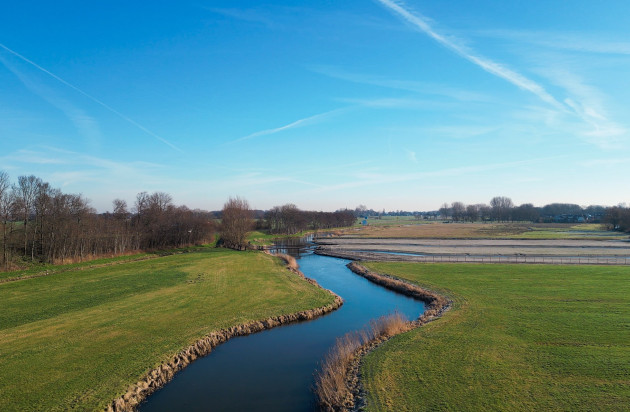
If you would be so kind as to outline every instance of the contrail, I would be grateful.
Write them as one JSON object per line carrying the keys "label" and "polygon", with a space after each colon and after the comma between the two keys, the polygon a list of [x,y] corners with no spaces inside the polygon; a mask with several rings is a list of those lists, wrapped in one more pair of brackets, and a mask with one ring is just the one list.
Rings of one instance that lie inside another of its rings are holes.
{"label": "contrail", "polygon": [[475,55],[469,51],[463,46],[456,43],[433,30],[433,29],[421,15],[411,13],[411,12],[403,7],[403,3],[393,0],[376,0],[428,35],[439,43],[480,67],[486,71],[499,77],[504,79],[520,88],[531,92],[544,101],[559,109],[566,111],[566,107],[547,92],[542,86],[520,74],[484,57]]}
{"label": "contrail", "polygon": [[280,127],[269,129],[264,130],[256,132],[232,141],[232,143],[250,139],[261,136],[273,134],[286,130],[307,125],[322,119],[341,112],[349,110],[351,108],[346,107],[314,115],[301,119],[295,121],[286,125]]}
{"label": "contrail", "polygon": [[0,44],[0,48],[2,48],[20,59],[33,66],[52,77],[58,81],[74,90],[101,106],[153,137],[165,144],[178,151],[183,152],[182,150],[168,141],[120,112],[103,102],[63,79],[39,65],[1,43]]}

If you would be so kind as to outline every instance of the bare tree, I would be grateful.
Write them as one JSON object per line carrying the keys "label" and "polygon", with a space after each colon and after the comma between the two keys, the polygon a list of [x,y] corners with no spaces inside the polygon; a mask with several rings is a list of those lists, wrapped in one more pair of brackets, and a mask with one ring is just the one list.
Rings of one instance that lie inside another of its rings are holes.
{"label": "bare tree", "polygon": [[133,250],[178,247],[206,242],[214,237],[213,217],[211,213],[197,210],[193,211],[184,206],[177,207],[173,205],[171,196],[160,191],[150,195],[145,192],[138,194],[135,205],[137,213],[129,212],[125,200],[115,199],[113,213],[98,214],[89,204],[89,200],[77,194],[65,194],[34,176],[20,176],[16,185],[10,185],[8,174],[0,170],[0,268],[9,269],[13,263],[12,254],[30,255],[30,260],[52,263],[63,263],[69,260],[83,260],[100,256],[115,255]]}
{"label": "bare tree", "polygon": [[463,221],[466,213],[466,207],[463,202],[453,202],[451,206],[452,216],[454,221]]}
{"label": "bare tree", "polygon": [[365,217],[367,212],[367,208],[365,205],[361,204],[355,208],[355,213],[356,217]]}
{"label": "bare tree", "polygon": [[148,197],[148,205],[149,209],[153,212],[163,213],[167,211],[172,205],[172,196],[164,192],[155,192]]}
{"label": "bare tree", "polygon": [[446,220],[451,213],[451,209],[447,203],[443,203],[439,210],[440,215],[443,220]]}
{"label": "bare tree", "polygon": [[466,208],[466,217],[470,222],[474,222],[478,220],[479,216],[479,209],[478,205],[468,205]]}
{"label": "bare tree", "polygon": [[485,204],[478,204],[474,206],[476,206],[478,211],[479,217],[480,220],[483,221],[490,220],[492,216],[492,211],[491,207]]}
{"label": "bare tree", "polygon": [[246,239],[248,232],[252,230],[253,224],[253,215],[251,210],[247,201],[238,197],[234,198],[230,197],[223,207],[220,230],[221,240],[223,246],[238,250],[242,250],[246,248]]}
{"label": "bare tree", "polygon": [[491,199],[490,204],[494,217],[498,221],[508,221],[510,217],[512,208],[514,206],[512,201],[510,198],[502,196],[498,196]]}
{"label": "bare tree", "polygon": [[125,219],[127,218],[129,214],[128,210],[127,203],[125,200],[119,199],[114,199],[113,204],[113,214],[116,218],[117,219]]}
{"label": "bare tree", "polygon": [[29,231],[30,225],[28,225],[31,213],[32,213],[38,190],[38,188],[42,183],[41,179],[34,176],[34,175],[28,176],[18,176],[18,185],[16,189],[18,196],[17,200],[21,208],[23,221],[24,243],[24,256],[27,256],[28,251]]}
{"label": "bare tree", "polygon": [[8,268],[9,258],[8,231],[8,227],[10,223],[10,218],[13,201],[13,192],[10,191],[10,185],[9,176],[5,171],[0,171],[0,221],[2,225],[2,262],[5,268]]}

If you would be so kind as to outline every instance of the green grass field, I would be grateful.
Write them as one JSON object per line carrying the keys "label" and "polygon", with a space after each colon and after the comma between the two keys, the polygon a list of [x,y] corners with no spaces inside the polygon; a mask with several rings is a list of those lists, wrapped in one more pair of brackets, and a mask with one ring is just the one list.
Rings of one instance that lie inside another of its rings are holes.
{"label": "green grass field", "polygon": [[394,338],[366,357],[362,370],[368,395],[368,411],[385,411],[446,410],[455,411],[506,410],[552,410],[611,411],[630,410],[630,267],[515,265],[485,265],[369,263],[367,267],[378,272],[392,274],[449,296],[454,300],[453,308],[440,319],[425,326]]}
{"label": "green grass field", "polygon": [[255,231],[249,232],[246,240],[250,243],[255,246],[268,246],[273,245],[275,240],[281,239],[292,238],[301,238],[309,235],[313,235],[318,233],[322,233],[335,232],[343,230],[348,228],[328,228],[330,229],[308,230],[304,230],[297,233],[291,235],[281,234],[273,234],[266,231]]}
{"label": "green grass field", "polygon": [[258,252],[239,252],[206,248],[196,253],[179,254],[141,261],[77,270],[71,265],[65,271],[61,266],[54,275],[0,284],[0,411],[35,410],[47,411],[72,409],[100,410],[149,370],[167,360],[180,350],[211,331],[250,321],[322,306],[334,300],[328,293],[307,283],[285,269],[280,261]]}
{"label": "green grass field", "polygon": [[577,224],[573,225],[567,224],[550,224],[546,228],[544,224],[538,224],[519,234],[511,236],[515,238],[532,239],[578,239],[601,240],[628,239],[628,234],[606,230],[604,226],[599,224]]}

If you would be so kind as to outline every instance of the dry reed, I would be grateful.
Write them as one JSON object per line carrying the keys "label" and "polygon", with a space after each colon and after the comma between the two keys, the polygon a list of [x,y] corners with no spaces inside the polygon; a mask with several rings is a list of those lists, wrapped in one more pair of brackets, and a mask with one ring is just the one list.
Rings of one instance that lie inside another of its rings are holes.
{"label": "dry reed", "polygon": [[351,408],[354,403],[354,395],[351,389],[354,385],[348,382],[350,371],[355,363],[355,358],[370,347],[399,333],[409,330],[410,324],[403,314],[396,312],[371,321],[368,327],[358,332],[351,332],[336,340],[335,344],[325,358],[316,378],[315,389],[321,410],[328,411],[337,411]]}
{"label": "dry reed", "polygon": [[288,269],[295,273],[295,272],[299,271],[299,264],[298,264],[296,259],[293,257],[287,254],[278,253],[274,255],[285,261],[286,264]]}
{"label": "dry reed", "polygon": [[398,313],[380,318],[371,322],[369,328],[363,331],[348,334],[338,340],[332,350],[326,357],[316,378],[315,392],[318,397],[320,409],[324,411],[342,411],[353,410],[357,403],[361,401],[361,390],[358,373],[361,357],[387,339],[395,335],[423,325],[439,316],[450,307],[450,301],[444,297],[403,280],[370,271],[356,262],[352,262],[346,266],[355,273],[369,280],[386,288],[422,301],[426,302],[425,310],[419,318],[410,322]]}

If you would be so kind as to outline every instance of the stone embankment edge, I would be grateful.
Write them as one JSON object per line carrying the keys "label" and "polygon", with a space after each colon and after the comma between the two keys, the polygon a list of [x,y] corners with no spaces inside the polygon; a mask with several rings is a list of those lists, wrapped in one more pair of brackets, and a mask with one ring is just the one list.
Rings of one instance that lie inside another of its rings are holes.
{"label": "stone embankment edge", "polygon": [[[442,316],[443,313],[450,309],[452,302],[443,296],[399,278],[371,271],[356,262],[351,262],[346,266],[354,273],[388,289],[426,303],[425,310],[419,318],[409,322],[407,331],[420,327]],[[346,371],[346,380],[349,391],[354,399],[344,405],[337,405],[336,411],[344,411],[359,410],[365,406],[365,392],[360,379],[359,371],[361,363],[365,355],[392,337],[393,336],[378,337],[362,346],[356,351],[352,363]]]}
{"label": "stone embankment edge", "polygon": [[207,355],[217,346],[234,337],[244,336],[282,325],[314,319],[337,309],[343,304],[343,299],[332,291],[323,288],[314,280],[306,277],[298,268],[296,260],[292,256],[278,254],[277,256],[286,261],[288,269],[310,283],[325,290],[334,296],[334,301],[330,304],[320,307],[291,314],[272,317],[263,320],[255,321],[212,332],[178,353],[169,361],[148,372],[142,379],[128,388],[125,394],[113,400],[105,410],[109,412],[132,411],[147,397],[173,379],[174,375],[183,369],[196,359]]}

